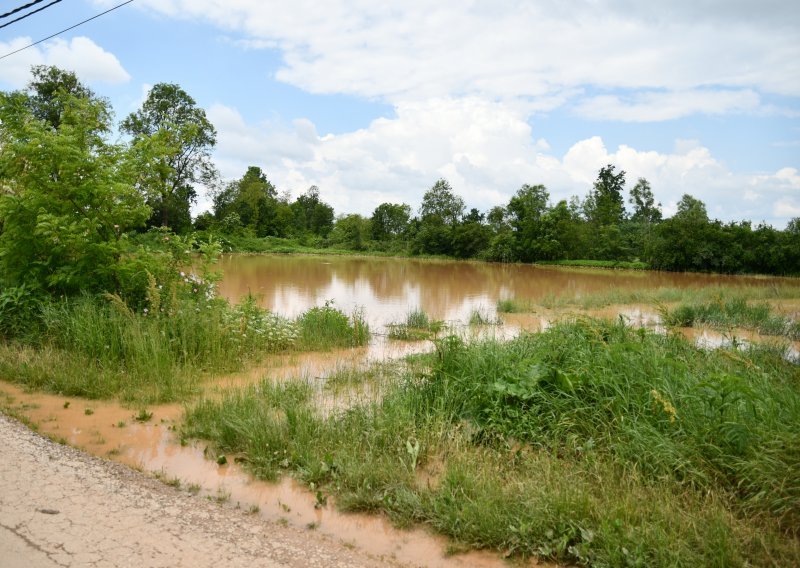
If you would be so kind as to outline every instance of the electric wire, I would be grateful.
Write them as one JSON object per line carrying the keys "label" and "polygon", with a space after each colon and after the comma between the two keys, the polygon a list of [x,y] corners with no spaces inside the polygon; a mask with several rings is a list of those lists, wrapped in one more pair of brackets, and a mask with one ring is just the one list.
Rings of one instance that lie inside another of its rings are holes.
{"label": "electric wire", "polygon": [[63,0],[54,0],[49,4],[37,9],[27,13],[15,19],[0,25],[0,29],[4,28],[8,26],[26,18],[53,6],[54,5],[62,1]]}
{"label": "electric wire", "polygon": [[60,34],[78,27],[90,21],[100,17],[108,13],[133,2],[133,0],[127,0],[103,12],[53,34],[7,54],[0,56],[0,60],[4,59],[8,57],[59,35]]}
{"label": "electric wire", "polygon": [[0,19],[2,19],[35,5],[46,0],[34,0],[26,4],[18,7],[10,11],[0,15]]}

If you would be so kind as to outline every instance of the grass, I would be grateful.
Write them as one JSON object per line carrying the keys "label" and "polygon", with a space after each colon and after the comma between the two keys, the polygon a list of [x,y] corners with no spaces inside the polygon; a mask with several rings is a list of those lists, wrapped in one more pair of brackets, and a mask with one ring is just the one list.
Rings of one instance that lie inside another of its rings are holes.
{"label": "grass", "polygon": [[800,298],[800,285],[789,281],[784,284],[735,286],[718,285],[712,286],[679,288],[675,287],[641,288],[629,289],[610,287],[602,292],[562,294],[548,294],[538,299],[507,298],[499,300],[497,304],[498,313],[521,313],[532,312],[539,306],[550,309],[573,307],[588,309],[605,307],[610,305],[641,304],[654,305],[678,303],[688,303],[697,304],[724,301],[775,301],[796,299]]}
{"label": "grass", "polygon": [[651,267],[647,263],[639,261],[618,261],[596,260],[560,260],[556,261],[539,261],[535,264],[551,266],[585,267],[594,268],[626,269],[633,270],[647,270]]}
{"label": "grass", "polygon": [[465,345],[459,338],[442,338],[427,370],[396,375],[382,398],[322,415],[314,405],[314,385],[300,381],[263,383],[225,394],[221,399],[201,401],[187,412],[185,435],[212,440],[221,452],[237,452],[256,475],[272,480],[289,471],[322,493],[334,495],[339,508],[384,513],[400,526],[424,523],[453,539],[456,548],[492,548],[507,554],[598,566],[726,566],[771,565],[777,557],[788,566],[800,562],[800,452],[800,372],[775,349],[757,347],[745,352],[699,350],[680,337],[630,329],[620,323],[580,320],[559,323],[545,332],[504,343],[489,341]]}
{"label": "grass", "polygon": [[784,336],[793,340],[800,340],[800,322],[793,321],[788,318],[774,314],[770,305],[764,302],[754,304],[748,302],[741,298],[737,298],[725,301],[720,298],[715,301],[706,303],[683,303],[672,309],[662,309],[665,323],[672,326],[691,327],[700,324],[707,324],[716,327],[736,327],[752,329],[764,335]]}
{"label": "grass", "polygon": [[299,348],[303,350],[318,351],[361,346],[365,345],[369,342],[370,336],[369,327],[364,318],[362,311],[357,310],[350,317],[333,307],[333,301],[328,301],[322,306],[309,309],[298,319],[299,335]]}
{"label": "grass", "polygon": [[255,298],[249,297],[234,307],[221,300],[207,302],[179,301],[167,312],[151,311],[134,312],[119,300],[86,296],[73,300],[55,300],[41,305],[40,332],[36,340],[0,342],[0,376],[29,388],[94,399],[118,397],[125,401],[146,404],[183,400],[199,392],[199,379],[208,374],[235,371],[269,353],[290,350],[318,350],[365,345],[369,340],[369,330],[360,311],[349,317],[329,305],[309,310],[295,322],[280,317],[257,306]]}
{"label": "grass", "polygon": [[502,321],[498,318],[493,318],[485,309],[473,309],[470,313],[468,321],[469,325],[472,326],[501,325]]}
{"label": "grass", "polygon": [[417,341],[429,339],[435,336],[444,329],[444,321],[432,320],[423,309],[414,309],[408,313],[404,322],[391,324],[387,326],[389,331],[388,336],[391,339]]}

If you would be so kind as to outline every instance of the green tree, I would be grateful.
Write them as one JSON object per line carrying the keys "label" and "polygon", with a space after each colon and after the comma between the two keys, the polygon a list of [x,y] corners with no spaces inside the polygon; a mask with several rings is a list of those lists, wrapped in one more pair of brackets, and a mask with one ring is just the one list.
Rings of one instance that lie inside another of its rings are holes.
{"label": "green tree", "polygon": [[57,128],[60,124],[65,102],[68,96],[87,99],[97,99],[94,93],[87,87],[81,83],[74,72],[66,71],[54,66],[39,65],[31,68],[32,78],[27,87],[29,93],[28,104],[34,117],[47,123],[53,128]]}
{"label": "green tree", "polygon": [[445,179],[440,179],[424,194],[420,210],[421,219],[424,223],[427,221],[454,227],[460,220],[466,207],[462,198],[454,194],[450,185]]}
{"label": "green tree", "polygon": [[311,186],[306,192],[298,197],[291,206],[296,231],[298,235],[311,234],[322,237],[327,237],[333,227],[334,215],[334,211],[331,206],[321,201],[319,194],[319,188],[316,186]]}
{"label": "green tree", "polygon": [[54,294],[73,294],[79,291],[121,291],[125,286],[125,275],[131,259],[125,233],[142,225],[151,212],[131,182],[134,176],[127,148],[107,142],[111,129],[110,110],[104,101],[59,91],[55,95],[59,111],[55,128],[48,116],[39,116],[16,94],[0,94],[0,217],[2,228],[0,235],[0,273],[7,286],[25,286]]}
{"label": "green tree", "polygon": [[625,186],[625,170],[615,174],[615,166],[610,164],[600,169],[592,190],[584,201],[584,212],[588,220],[595,225],[618,225],[623,221],[625,212],[622,194]]}
{"label": "green tree", "polygon": [[346,249],[360,251],[365,249],[370,236],[370,221],[357,214],[342,215],[337,219],[330,236],[331,242],[342,246]]}
{"label": "green tree", "polygon": [[424,195],[420,209],[420,219],[419,228],[416,234],[413,249],[416,252],[431,254],[453,254],[453,232],[461,219],[465,208],[464,202],[462,198],[454,194],[448,182],[440,178]]}
{"label": "green tree", "polygon": [[196,199],[195,183],[208,183],[217,175],[209,154],[216,143],[216,131],[206,117],[205,111],[197,106],[195,100],[176,84],[158,83],[151,89],[141,109],[129,115],[121,124],[122,131],[132,136],[140,159],[140,168],[149,174],[140,179],[138,184],[153,212],[149,225],[169,227],[177,231],[188,229],[191,223],[190,206]]}
{"label": "green tree", "polygon": [[406,204],[381,203],[373,212],[371,219],[372,238],[376,241],[387,241],[395,239],[406,232],[411,214],[411,207]]}
{"label": "green tree", "polygon": [[544,250],[551,248],[551,244],[546,241],[546,231],[542,221],[548,208],[549,193],[544,185],[532,185],[524,184],[510,200],[507,209],[515,240],[514,248],[515,258],[524,262],[530,262],[543,259],[548,255],[543,255]]}
{"label": "green tree", "polygon": [[631,189],[629,201],[634,207],[634,211],[631,217],[631,221],[647,224],[654,224],[662,221],[661,203],[656,204],[655,199],[649,182],[644,178],[639,178],[635,186]]}

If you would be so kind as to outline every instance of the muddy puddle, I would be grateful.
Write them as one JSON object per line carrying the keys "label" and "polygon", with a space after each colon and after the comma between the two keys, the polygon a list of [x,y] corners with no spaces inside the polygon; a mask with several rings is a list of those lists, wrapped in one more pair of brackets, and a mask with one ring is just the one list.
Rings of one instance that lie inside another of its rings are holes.
{"label": "muddy puddle", "polygon": [[364,551],[379,559],[395,561],[408,566],[451,567],[498,567],[507,565],[494,553],[477,552],[448,556],[448,544],[445,538],[433,535],[422,529],[397,530],[383,517],[359,514],[344,514],[336,511],[332,501],[318,508],[315,495],[288,477],[276,484],[256,480],[231,459],[224,466],[207,457],[205,444],[181,445],[176,431],[183,409],[176,405],[150,407],[146,422],[137,420],[139,412],[112,402],[87,400],[73,397],[26,393],[12,385],[0,382],[0,392],[4,404],[36,425],[40,432],[96,455],[153,473],[167,483],[274,521],[321,533]]}

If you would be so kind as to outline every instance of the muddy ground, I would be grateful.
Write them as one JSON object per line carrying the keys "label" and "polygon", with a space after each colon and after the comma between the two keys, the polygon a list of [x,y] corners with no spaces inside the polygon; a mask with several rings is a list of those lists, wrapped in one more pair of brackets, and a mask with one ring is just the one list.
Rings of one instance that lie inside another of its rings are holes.
{"label": "muddy ground", "polygon": [[110,566],[163,567],[238,567],[379,566],[394,565],[386,558],[371,558],[309,531],[301,531],[266,521],[258,516],[177,490],[130,468],[94,457],[68,446],[57,444],[33,432],[18,422],[0,414],[0,566],[5,568],[96,567]]}

